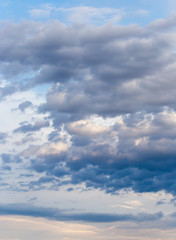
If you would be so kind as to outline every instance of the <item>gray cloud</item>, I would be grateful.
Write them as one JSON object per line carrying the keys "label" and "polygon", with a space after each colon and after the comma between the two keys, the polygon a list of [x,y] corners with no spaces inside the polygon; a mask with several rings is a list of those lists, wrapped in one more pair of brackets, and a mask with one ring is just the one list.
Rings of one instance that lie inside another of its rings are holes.
{"label": "gray cloud", "polygon": [[26,101],[21,103],[20,103],[18,107],[18,109],[22,111],[23,113],[25,110],[25,109],[33,105],[32,104],[30,101]]}
{"label": "gray cloud", "polygon": [[[58,111],[70,113],[70,108],[74,111],[86,114],[92,113],[112,115],[125,112],[138,111],[145,108],[149,111],[160,106],[171,104],[174,100],[169,96],[163,96],[162,91],[163,87],[168,84],[164,81],[163,83],[163,74],[169,76],[166,70],[169,66],[175,63],[174,42],[170,40],[174,38],[174,33],[171,28],[170,34],[166,27],[161,29],[153,25],[145,27],[133,26],[110,26],[112,25],[98,27],[76,26],[68,27],[56,21],[52,23],[40,23],[28,22],[16,23],[8,23],[1,29],[0,34],[2,40],[0,48],[2,66],[0,70],[6,79],[13,79],[17,82],[16,76],[24,81],[16,88],[20,90],[38,84],[55,82],[64,84],[63,90],[66,95],[61,107],[58,102],[54,103],[49,100],[45,109],[52,108],[53,103],[58,109]],[[175,16],[162,21],[167,25],[172,26]],[[157,101],[151,96],[153,91],[157,92],[158,97]],[[59,94],[61,89],[54,91],[55,95]],[[133,106],[129,106],[128,102],[133,100]],[[4,91],[11,93],[8,89],[4,88]],[[78,105],[80,99],[82,104]],[[79,84],[79,90],[76,88]]]}
{"label": "gray cloud", "polygon": [[24,126],[22,122],[22,126],[21,126],[13,131],[15,132],[13,133],[23,132],[21,133],[33,132],[38,131],[42,128],[46,127],[50,127],[48,126],[50,125],[48,121],[38,121],[33,124],[24,124]]}
{"label": "gray cloud", "polygon": [[[6,23],[0,30],[1,43],[0,47],[1,75],[12,83],[1,89],[2,97],[17,91],[25,90],[39,84],[52,83],[48,91],[45,103],[40,105],[38,111],[44,113],[48,112],[56,132],[49,135],[50,144],[58,139],[57,134],[63,125],[71,136],[72,146],[69,147],[68,151],[61,154],[44,154],[30,157],[31,169],[39,173],[46,173],[46,178],[40,178],[38,182],[31,182],[31,187],[37,184],[42,184],[46,181],[51,181],[56,178],[61,179],[67,176],[69,180],[60,180],[60,184],[79,184],[84,182],[87,187],[99,188],[112,193],[122,189],[132,189],[137,192],[146,192],[163,190],[175,194],[175,176],[176,171],[175,158],[176,154],[175,147],[176,141],[175,136],[176,132],[175,113],[175,100],[176,92],[175,77],[176,73],[175,66],[176,61],[175,48],[175,22],[176,16],[173,15],[167,19],[155,22],[143,27],[133,25],[129,26],[115,26],[111,25],[97,26],[85,26],[81,25],[67,26],[57,21],[44,23],[29,22],[13,23]],[[78,120],[84,120],[96,115],[104,118],[121,116],[123,123],[118,122],[109,128],[108,132],[83,134],[79,131],[71,129],[70,124]],[[22,123],[20,127],[14,130],[14,133],[20,132],[24,133],[38,131],[42,128],[49,126],[49,121],[32,123]],[[25,102],[18,106],[23,111],[31,102]],[[15,83],[15,90],[9,87]]]}
{"label": "gray cloud", "polygon": [[[86,125],[82,126],[83,132],[81,132],[81,126],[79,126],[79,131],[71,129],[73,143],[67,151],[61,154],[54,154],[38,156],[38,160],[31,160],[31,168],[39,173],[44,172],[49,176],[55,176],[58,180],[58,184],[62,185],[69,184],[78,184],[85,183],[88,188],[98,188],[104,190],[109,193],[114,193],[122,189],[131,189],[137,192],[155,192],[164,190],[175,195],[175,179],[176,169],[175,158],[176,154],[175,147],[175,130],[176,123],[174,117],[176,112],[167,112],[159,113],[154,115],[138,113],[130,115],[126,115],[122,118],[124,123],[118,122],[109,128],[108,132],[99,132],[96,135],[89,132],[85,132]],[[68,176],[67,181],[64,180],[63,176]],[[38,185],[42,184],[39,180]],[[114,140],[118,137],[118,141]]]}
{"label": "gray cloud", "polygon": [[51,208],[38,207],[33,206],[29,206],[25,204],[14,204],[2,205],[1,203],[0,208],[0,215],[16,215],[27,216],[38,217],[42,217],[54,220],[65,221],[75,221],[96,222],[110,222],[127,221],[142,222],[153,221],[161,219],[164,215],[160,212],[152,214],[146,213],[140,213],[136,215],[130,214],[113,214],[91,213],[67,213],[67,211],[59,210],[61,209]]}
{"label": "gray cloud", "polygon": [[8,134],[4,132],[0,132],[0,143],[3,144],[5,143],[8,136]]}

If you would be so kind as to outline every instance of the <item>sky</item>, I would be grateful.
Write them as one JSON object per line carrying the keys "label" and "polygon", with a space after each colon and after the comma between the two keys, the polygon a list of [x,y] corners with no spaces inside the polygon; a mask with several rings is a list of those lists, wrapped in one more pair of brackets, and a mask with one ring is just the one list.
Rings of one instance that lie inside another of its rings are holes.
{"label": "sky", "polygon": [[120,0],[100,1],[96,0],[44,1],[37,0],[25,1],[13,0],[6,1],[0,0],[0,142],[0,240],[138,240],[174,240],[176,235],[176,87],[176,1],[128,0]]}

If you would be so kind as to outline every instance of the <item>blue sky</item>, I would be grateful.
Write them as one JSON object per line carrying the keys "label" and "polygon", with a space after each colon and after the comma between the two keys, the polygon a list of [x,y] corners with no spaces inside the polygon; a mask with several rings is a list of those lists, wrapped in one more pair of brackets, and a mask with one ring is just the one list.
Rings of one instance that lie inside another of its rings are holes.
{"label": "blue sky", "polygon": [[[166,0],[161,0],[159,5],[157,1],[145,0],[124,1],[122,0],[114,1],[116,0],[106,1],[90,1],[92,0],[86,1],[65,1],[67,2],[59,1],[21,1],[10,1],[4,2],[3,0],[0,2],[1,8],[1,19],[5,20],[9,19],[17,21],[24,19],[29,19],[30,17],[29,13],[31,9],[38,9],[42,8],[42,5],[48,5],[56,7],[69,8],[80,6],[86,6],[98,8],[106,8],[123,9],[128,12],[130,12],[131,17],[126,17],[125,24],[130,23],[130,21],[134,22],[138,24],[146,24],[152,20],[159,18],[166,17],[172,11],[175,9],[175,4],[174,0],[164,1]],[[137,17],[133,15],[133,13],[140,10],[146,11],[146,16]]]}
{"label": "blue sky", "polygon": [[175,38],[176,0],[162,1],[111,1],[5,1],[0,0],[1,19],[0,38],[0,186],[0,240],[26,240],[30,239],[43,240],[88,240],[128,240],[175,239],[176,197],[176,112],[175,105],[176,85],[175,81],[176,71]]}

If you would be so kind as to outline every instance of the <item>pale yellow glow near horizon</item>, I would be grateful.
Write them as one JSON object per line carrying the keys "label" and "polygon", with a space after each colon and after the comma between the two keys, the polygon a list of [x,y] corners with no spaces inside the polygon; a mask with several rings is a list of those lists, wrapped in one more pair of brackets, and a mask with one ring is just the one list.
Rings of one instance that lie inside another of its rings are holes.
{"label": "pale yellow glow near horizon", "polygon": [[37,240],[76,240],[125,240],[152,240],[150,239],[159,240],[166,239],[171,240],[175,240],[176,233],[176,229],[160,229],[156,227],[152,228],[150,224],[145,226],[141,223],[123,222],[108,224],[101,223],[95,225],[87,223],[81,223],[65,222],[49,220],[42,218],[25,217],[17,216],[0,216],[0,240],[26,240],[30,239]]}
{"label": "pale yellow glow near horizon", "polygon": [[[34,234],[36,233],[34,232],[40,232],[44,234],[45,235],[47,231],[47,234],[60,237],[61,236],[72,237],[70,236],[77,237],[79,236],[85,238],[87,235],[91,236],[96,235],[97,228],[96,230],[96,228],[92,226],[79,224],[75,223],[67,223],[59,221],[49,220],[42,218],[25,217],[15,216],[0,216],[0,234],[1,234],[1,230],[2,228],[4,232],[9,230],[15,233],[16,232],[18,233],[23,231],[30,232]],[[0,236],[0,240],[4,240]],[[12,240],[14,240],[17,238],[14,235],[15,239]],[[5,238],[9,240],[11,238]],[[42,238],[44,236],[41,236],[41,240]]]}

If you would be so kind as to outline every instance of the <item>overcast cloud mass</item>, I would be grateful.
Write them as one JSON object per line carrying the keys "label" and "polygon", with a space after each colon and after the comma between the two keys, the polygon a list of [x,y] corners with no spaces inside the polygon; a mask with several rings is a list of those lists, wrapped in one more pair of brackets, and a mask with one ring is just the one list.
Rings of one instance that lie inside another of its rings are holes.
{"label": "overcast cloud mass", "polygon": [[[1,7],[4,11],[0,25],[0,112],[1,116],[0,133],[0,189],[2,196],[0,202],[0,221],[5,222],[0,229],[0,240],[11,239],[29,240],[25,236],[31,234],[33,239],[69,240],[98,239],[110,240],[116,239],[120,240],[137,239],[175,239],[176,173],[176,29],[176,1],[168,1],[167,5],[161,0],[160,16],[156,11],[155,6],[150,0],[124,4],[111,1],[108,6],[104,2],[84,5],[80,2],[76,5],[72,1],[68,4],[51,2],[41,3],[24,3],[15,7],[11,1],[6,5],[0,2]],[[59,233],[55,228],[62,229]],[[23,224],[21,229],[18,222]],[[36,229],[35,222],[39,225]],[[51,227],[53,221],[55,227]],[[29,224],[30,228],[25,227]]]}

